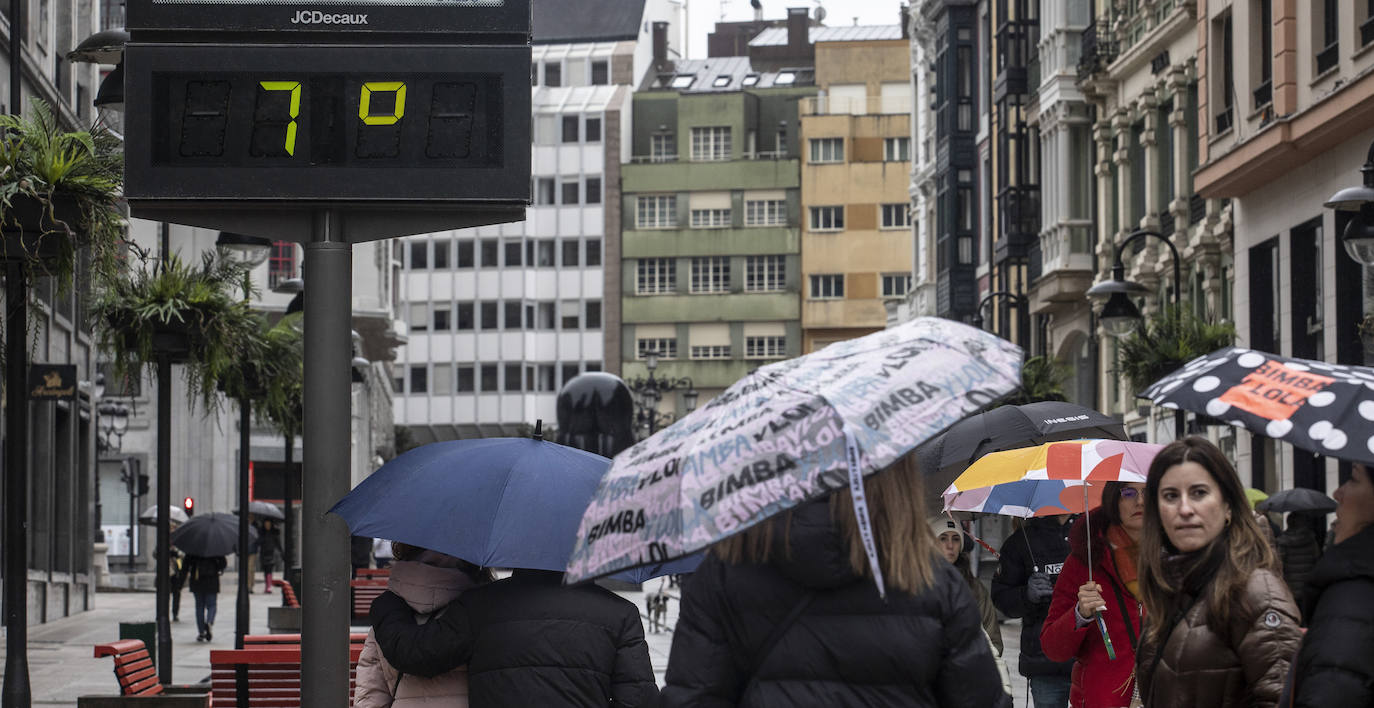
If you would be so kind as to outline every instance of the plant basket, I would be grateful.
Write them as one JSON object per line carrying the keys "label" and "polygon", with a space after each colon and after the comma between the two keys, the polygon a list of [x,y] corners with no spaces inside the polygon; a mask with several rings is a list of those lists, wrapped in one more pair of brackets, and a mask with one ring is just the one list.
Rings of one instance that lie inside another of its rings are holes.
{"label": "plant basket", "polygon": [[1365,352],[1369,354],[1374,354],[1374,316],[1368,316],[1358,325],[1360,338]]}
{"label": "plant basket", "polygon": [[0,217],[0,233],[4,234],[0,246],[0,261],[37,261],[47,266],[56,264],[73,249],[71,228],[75,233],[82,221],[81,207],[76,198],[68,195],[57,195],[51,202],[28,195],[13,196]]}

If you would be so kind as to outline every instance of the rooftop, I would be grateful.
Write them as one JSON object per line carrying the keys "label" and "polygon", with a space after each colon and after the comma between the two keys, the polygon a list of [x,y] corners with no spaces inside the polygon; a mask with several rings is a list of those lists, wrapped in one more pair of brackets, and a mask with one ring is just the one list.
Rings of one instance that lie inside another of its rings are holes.
{"label": "rooftop", "polygon": [[573,2],[566,0],[532,0],[533,40],[534,44],[631,40],[638,38],[645,0],[580,0]]}
{"label": "rooftop", "polygon": [[772,72],[755,71],[748,57],[715,57],[717,58],[677,61],[674,71],[659,74],[651,85],[650,89],[672,89],[684,94],[729,92],[750,89],[783,88],[794,86],[806,86],[814,83],[814,70],[810,67],[785,68]]}
{"label": "rooftop", "polygon": [[[855,25],[853,26],[829,27],[816,26],[810,27],[809,39],[812,44],[823,42],[858,41],[902,39],[902,28],[898,25]],[[751,47],[774,46],[786,46],[788,42],[788,29],[784,27],[774,27],[763,30],[748,43]]]}

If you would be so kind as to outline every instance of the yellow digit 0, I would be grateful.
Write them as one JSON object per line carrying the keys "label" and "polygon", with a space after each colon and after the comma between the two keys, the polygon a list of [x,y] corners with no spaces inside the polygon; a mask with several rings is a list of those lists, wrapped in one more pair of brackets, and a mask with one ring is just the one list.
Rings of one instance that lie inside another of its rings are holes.
{"label": "yellow digit 0", "polygon": [[295,119],[298,117],[300,104],[301,86],[299,82],[287,81],[262,81],[259,86],[267,91],[290,91],[290,119],[287,128],[284,147],[288,154],[294,156],[294,149],[297,131],[297,123]]}
{"label": "yellow digit 0", "polygon": [[[361,87],[359,117],[366,125],[391,125],[396,123],[403,117],[404,113],[406,94],[406,86],[404,82],[364,82]],[[394,112],[390,115],[372,115],[370,103],[372,92],[392,92],[396,93]]]}

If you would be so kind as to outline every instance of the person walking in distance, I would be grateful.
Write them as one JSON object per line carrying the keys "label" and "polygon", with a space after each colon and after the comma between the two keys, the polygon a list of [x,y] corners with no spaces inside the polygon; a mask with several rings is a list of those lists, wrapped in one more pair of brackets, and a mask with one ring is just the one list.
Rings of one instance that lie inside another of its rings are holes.
{"label": "person walking in distance", "polygon": [[210,641],[217,610],[217,597],[220,590],[220,576],[228,564],[224,556],[204,557],[188,555],[185,559],[190,589],[195,601],[195,610],[198,633],[197,641]]}
{"label": "person walking in distance", "polygon": [[1066,514],[1029,519],[1002,543],[1000,564],[991,582],[993,604],[1006,616],[1022,619],[1018,672],[1027,678],[1034,708],[1064,708],[1068,705],[1073,661],[1055,661],[1044,655],[1040,640],[1043,624],[1048,614],[1057,578],[1070,551],[1069,534],[1071,516]]}
{"label": "person walking in distance", "polygon": [[1140,538],[1140,589],[1147,622],[1136,657],[1137,686],[1145,705],[1154,708],[1228,707],[1271,708],[1278,704],[1290,662],[1300,643],[1299,612],[1279,572],[1277,557],[1250,511],[1241,482],[1228,459],[1215,445],[1198,436],[1167,444],[1152,461],[1146,482],[1144,526]]}
{"label": "person walking in distance", "polygon": [[277,564],[281,561],[282,551],[280,539],[274,520],[264,519],[261,524],[258,537],[258,552],[259,564],[264,574],[265,593],[272,593],[273,577]]}

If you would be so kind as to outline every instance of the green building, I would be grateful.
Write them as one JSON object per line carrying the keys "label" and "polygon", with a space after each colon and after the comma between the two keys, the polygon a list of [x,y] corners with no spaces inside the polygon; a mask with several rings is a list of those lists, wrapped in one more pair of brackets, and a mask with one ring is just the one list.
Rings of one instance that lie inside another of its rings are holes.
{"label": "green building", "polygon": [[[658,379],[687,377],[705,401],[764,363],[801,354],[799,101],[816,94],[812,66],[758,71],[747,57],[717,57],[665,65],[634,98],[630,164],[623,165],[619,341],[608,331],[607,351],[621,354],[620,372],[629,381],[646,375],[650,352],[656,354]],[[662,397],[656,426],[685,413],[685,402],[676,394]]]}

